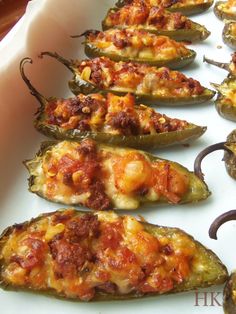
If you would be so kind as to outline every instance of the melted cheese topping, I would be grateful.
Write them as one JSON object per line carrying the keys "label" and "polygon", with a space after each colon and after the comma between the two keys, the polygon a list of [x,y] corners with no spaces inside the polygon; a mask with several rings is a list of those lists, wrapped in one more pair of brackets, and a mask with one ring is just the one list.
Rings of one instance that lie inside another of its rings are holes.
{"label": "melted cheese topping", "polygon": [[173,164],[168,161],[157,160],[152,162],[144,153],[134,150],[103,146],[96,147],[96,144],[91,140],[85,140],[81,143],[64,141],[57,144],[48,149],[43,155],[34,159],[27,164],[31,174],[35,178],[30,190],[45,197],[50,200],[67,204],[82,204],[90,208],[97,209],[107,209],[113,207],[121,209],[136,209],[142,201],[164,200],[173,203],[178,203],[190,189],[190,182],[188,176],[185,171],[178,168]]}
{"label": "melted cheese topping", "polygon": [[104,22],[105,26],[111,28],[117,26],[123,28],[126,26],[135,26],[135,29],[156,30],[164,30],[173,31],[181,29],[190,29],[192,25],[190,20],[180,13],[171,13],[166,11],[162,8],[156,7],[150,7],[143,2],[139,3],[133,3],[126,5],[118,10],[114,9],[110,10]]}
{"label": "melted cheese topping", "polygon": [[[152,6],[162,6],[165,8],[171,7],[178,8],[185,7],[193,5],[196,5],[204,3],[212,2],[213,1],[205,0],[145,0],[146,3]],[[134,0],[135,3],[139,3],[143,0]]]}
{"label": "melted cheese topping", "polygon": [[236,1],[234,0],[230,0],[226,1],[218,5],[217,8],[221,11],[226,12],[224,13],[234,14],[235,16],[236,12]]}
{"label": "melted cheese topping", "polygon": [[186,77],[183,73],[176,71],[172,71],[165,67],[158,68],[149,66],[144,64],[137,64],[129,62],[114,62],[105,57],[89,60],[85,60],[80,63],[76,63],[75,66],[77,69],[77,77],[78,81],[81,79],[97,86],[101,89],[126,92],[131,92],[137,95],[152,95],[156,97],[164,98],[168,97],[172,98],[179,97],[195,97],[207,93],[207,90],[197,81],[191,78]]}
{"label": "melted cheese topping", "polygon": [[230,34],[234,37],[236,37],[236,23],[232,22],[230,24]]}
{"label": "melted cheese topping", "polygon": [[155,236],[145,231],[144,225],[131,216],[118,217],[114,212],[102,212],[78,214],[75,210],[65,210],[46,215],[35,220],[29,224],[13,227],[11,234],[8,236],[0,253],[1,265],[1,276],[5,283],[19,287],[24,286],[35,290],[51,290],[58,295],[68,298],[76,298],[86,301],[93,299],[99,291],[108,294],[127,294],[133,292],[140,294],[153,293],[164,293],[173,290],[178,284],[183,283],[199,264],[200,258],[195,242],[187,235],[181,231],[169,232],[167,228],[165,232]]}
{"label": "melted cheese topping", "polygon": [[159,61],[166,60],[170,60],[187,56],[191,56],[191,51],[185,47],[183,43],[179,43],[165,36],[157,36],[153,34],[140,30],[132,29],[126,29],[122,30],[116,29],[110,29],[104,32],[100,32],[97,34],[90,33],[87,38],[87,43],[97,48],[107,54],[123,56],[124,57],[133,58],[139,60],[154,60]]}
{"label": "melted cheese topping", "polygon": [[91,131],[94,132],[100,132],[108,134],[125,135],[136,135],[153,134],[183,130],[189,127],[189,123],[183,120],[173,119],[154,111],[154,110],[143,105],[135,106],[135,99],[131,94],[121,97],[112,94],[108,94],[106,98],[99,94],[94,94],[87,96],[80,94],[76,98],[64,99],[60,99],[48,102],[43,113],[43,118],[40,122],[43,124],[55,125],[60,127],[65,130],[77,129],[83,132]]}

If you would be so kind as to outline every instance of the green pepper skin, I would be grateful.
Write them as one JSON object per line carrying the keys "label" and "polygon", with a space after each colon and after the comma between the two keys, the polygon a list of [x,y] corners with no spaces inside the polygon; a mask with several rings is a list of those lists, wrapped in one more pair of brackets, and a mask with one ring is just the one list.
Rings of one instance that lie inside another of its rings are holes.
{"label": "green pepper skin", "polygon": [[236,312],[236,300],[235,296],[236,292],[236,274],[234,271],[230,276],[226,283],[224,290],[224,301],[223,305],[224,313],[227,314],[235,314]]}
{"label": "green pepper skin", "polygon": [[219,1],[215,3],[214,10],[215,15],[221,20],[236,20],[236,14],[223,12],[223,11],[219,9],[219,5],[226,3],[226,1]]}
{"label": "green pepper skin", "polygon": [[35,128],[40,132],[49,137],[59,140],[65,140],[63,139],[71,140],[80,141],[86,138],[90,138],[100,143],[105,143],[109,145],[115,145],[125,147],[129,147],[142,149],[147,150],[166,147],[168,146],[175,145],[183,144],[191,142],[198,138],[203,134],[204,134],[207,128],[198,126],[190,123],[189,127],[183,130],[179,131],[168,132],[162,133],[132,136],[118,135],[112,135],[108,133],[96,132],[83,132],[77,129],[66,130],[58,126],[45,123],[44,110],[39,115],[34,124]]}
{"label": "green pepper skin", "polygon": [[[192,172],[191,172],[186,168],[179,164],[175,162],[169,161],[174,168],[183,173],[189,178],[189,189],[186,194],[182,196],[181,200],[177,203],[179,204],[194,203],[203,200],[207,199],[211,194],[205,182],[199,178]],[[41,197],[49,201],[52,201],[45,196],[41,191],[35,191],[34,187],[35,183],[36,176],[32,174],[41,164],[43,156],[49,151],[50,151],[52,147],[59,143],[56,141],[47,141],[42,143],[40,149],[36,155],[33,159],[24,161],[24,165],[25,165],[29,172],[30,176],[28,180],[29,184],[29,191],[36,194]],[[166,199],[161,197],[158,201],[153,201],[155,202],[148,201],[144,198],[138,198],[141,203],[146,203],[158,205],[161,204],[170,204]],[[144,155],[152,162],[160,160],[166,160],[161,158],[160,158],[146,152],[137,150],[137,151]],[[110,144],[110,146],[101,144],[96,145],[101,148],[112,147]],[[122,148],[122,150],[130,151],[130,148]],[[65,205],[82,205],[80,204],[71,204],[69,203]],[[122,210],[120,207],[118,210]],[[116,207],[112,209],[117,209]]]}
{"label": "green pepper skin", "polygon": [[166,8],[171,12],[180,12],[185,15],[188,16],[195,15],[204,12],[210,8],[213,4],[214,0],[210,0],[210,1],[203,3],[192,5],[185,6],[181,7],[175,7],[175,5],[173,5],[172,7]]}
{"label": "green pepper skin", "polygon": [[228,135],[226,145],[225,143],[226,148],[230,151],[225,151],[224,155],[224,159],[226,169],[229,175],[234,179],[236,179],[236,130],[234,130]]}
{"label": "green pepper skin", "polygon": [[85,41],[85,54],[90,58],[100,57],[104,56],[109,58],[114,61],[120,61],[129,62],[129,61],[133,62],[144,63],[149,65],[158,67],[167,66],[172,69],[179,69],[184,67],[188,65],[193,62],[196,56],[196,52],[190,49],[189,48],[190,53],[189,55],[184,57],[180,57],[168,60],[158,60],[158,61],[147,59],[148,60],[120,56],[115,54],[108,53],[104,53],[102,50],[95,47],[90,43],[87,41]]}
{"label": "green pepper skin", "polygon": [[[218,92],[218,96],[215,102],[215,106],[218,113],[224,118],[228,120],[236,122],[236,106],[233,106],[229,104],[222,103],[222,101],[224,98],[224,97],[219,90]],[[224,84],[230,84],[230,83],[235,81],[235,78],[233,77],[228,77],[223,81],[221,85]]]}
{"label": "green pepper skin", "polygon": [[[189,29],[184,29],[168,30],[154,29],[140,28],[138,29],[143,30],[152,33],[156,35],[160,35],[167,36],[177,41],[184,41],[193,42],[202,41],[206,39],[210,34],[210,33],[204,26],[192,21],[191,22],[191,28]],[[103,31],[107,30],[111,28],[106,23],[106,17],[102,22],[102,27]],[[127,28],[124,26],[118,25],[114,27],[120,29]],[[109,15],[110,11],[116,11],[119,9],[115,8],[113,8],[108,11],[107,15]]]}
{"label": "green pepper skin", "polygon": [[[142,94],[142,95],[134,93],[135,98],[137,103],[143,103],[147,105],[154,105],[169,106],[167,107],[173,106],[173,107],[186,105],[190,105],[201,104],[208,101],[214,97],[215,92],[209,89],[205,88],[204,94],[196,96],[188,97],[175,97],[177,96],[169,97],[165,97],[155,96],[147,94]],[[104,90],[99,89],[99,87],[94,85],[91,83],[83,80],[75,74],[73,79],[69,81],[69,87],[73,94],[77,95],[81,93],[85,94],[96,93],[100,93],[106,95],[107,93],[111,93],[115,94],[119,96],[124,96],[127,92],[117,91],[112,89]]]}
{"label": "green pepper skin", "polygon": [[230,23],[226,23],[224,27],[222,35],[223,41],[227,46],[235,50],[236,48],[236,37],[232,34],[230,29],[233,24],[235,24],[235,22],[228,22]]}
{"label": "green pepper skin", "polygon": [[[189,16],[201,13],[209,9],[213,4],[214,0],[210,0],[208,1],[203,3],[197,4],[187,5],[180,7],[176,6],[175,4],[167,8],[166,9],[171,12],[179,12],[187,16]],[[121,7],[128,3],[130,1],[124,0],[118,0],[116,4],[114,4],[118,7]]]}
{"label": "green pepper skin", "polygon": [[[176,285],[168,294],[170,294],[203,288],[224,283],[228,277],[228,273],[226,268],[220,260],[215,254],[215,253],[205,247],[191,236],[186,233],[181,229],[177,228],[155,225],[145,222],[141,222],[147,232],[156,237],[165,236],[171,236],[180,234],[186,236],[197,245],[198,254],[202,256],[202,264],[205,266],[203,271],[199,272],[193,270],[188,278],[181,283]],[[4,262],[2,258],[0,258],[0,287],[5,290],[10,291],[24,291],[56,297],[56,298],[68,300],[70,299],[52,289],[38,290],[27,287],[20,287],[12,285],[5,281],[2,275],[2,270],[4,266]],[[126,295],[110,294],[101,291],[97,291],[95,297],[91,301],[101,301],[124,300],[134,299],[153,296],[154,297],[160,296],[160,293],[150,293],[143,295],[134,292]],[[43,214],[29,221],[6,228],[0,236],[0,254],[5,244],[16,227],[23,229],[28,227],[33,223],[41,220],[39,219],[55,214],[54,212]],[[75,210],[75,216],[81,216],[89,212]],[[79,301],[81,300],[78,299],[73,298],[69,300]],[[59,210],[63,212],[63,209]]]}

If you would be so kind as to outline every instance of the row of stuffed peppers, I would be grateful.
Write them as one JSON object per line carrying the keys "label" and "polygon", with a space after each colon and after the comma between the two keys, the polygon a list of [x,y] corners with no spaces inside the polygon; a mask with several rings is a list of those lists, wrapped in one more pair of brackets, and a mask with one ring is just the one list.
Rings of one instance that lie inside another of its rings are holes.
{"label": "row of stuffed peppers", "polygon": [[102,22],[102,27],[104,31],[113,28],[123,29],[130,28],[146,31],[154,34],[167,36],[175,40],[180,41],[197,42],[195,41],[205,40],[211,33],[203,26],[189,19],[179,12],[169,12],[164,7],[156,6],[150,6],[143,1],[139,2],[135,2],[129,3],[120,8],[116,7],[110,9]]}
{"label": "row of stuffed peppers", "polygon": [[[71,37],[76,37],[85,36],[85,52],[88,57],[99,57],[104,56],[116,61],[131,61],[143,63],[147,63],[154,66],[167,66],[173,69],[181,68],[189,64],[194,60],[196,55],[195,51],[188,49],[183,42],[177,42],[174,40],[192,42],[206,39],[210,33],[205,27],[192,21],[179,12],[171,12],[165,9],[168,7],[160,1],[154,1],[134,0],[132,1],[120,1],[115,8],[111,8],[102,22],[103,31],[93,30],[89,30],[80,35]],[[189,7],[193,5],[197,7],[211,6],[212,2],[200,1],[183,1],[175,2],[175,7]]]}

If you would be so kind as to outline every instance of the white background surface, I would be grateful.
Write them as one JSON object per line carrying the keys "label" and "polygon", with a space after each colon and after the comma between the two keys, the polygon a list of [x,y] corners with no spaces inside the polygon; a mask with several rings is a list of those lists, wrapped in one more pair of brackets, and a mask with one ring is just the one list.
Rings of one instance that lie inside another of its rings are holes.
{"label": "white background surface", "polygon": [[[69,35],[78,34],[87,29],[100,28],[100,23],[108,8],[115,2],[111,0],[56,0],[44,1],[35,0],[30,3],[25,16],[4,40],[0,44],[0,206],[0,230],[16,222],[21,222],[39,214],[57,209],[60,205],[49,203],[32,194],[27,191],[27,179],[28,175],[22,164],[22,160],[32,158],[38,149],[40,141],[46,139],[33,129],[33,115],[37,107],[37,102],[29,93],[19,74],[19,61],[27,55],[34,59],[34,64],[26,66],[26,71],[35,86],[46,96],[64,96],[69,93],[66,82],[71,76],[70,72],[51,58],[38,59],[36,55],[45,50],[56,51],[69,59],[80,55],[82,48],[78,39],[71,39]],[[225,211],[236,208],[235,182],[227,175],[222,160],[222,152],[216,152],[204,160],[203,170],[212,195],[208,200],[195,205],[167,206],[141,209],[137,214],[141,214],[150,222],[162,225],[179,227],[191,234],[202,243],[215,251],[230,270],[236,267],[236,252],[235,247],[236,223],[230,222],[224,225],[218,233],[219,241],[211,240],[208,236],[208,229],[214,218]],[[15,314],[21,313],[28,314],[81,313],[85,314],[136,313],[186,314],[195,313],[219,314],[224,312],[220,306],[195,307],[195,296],[193,292],[132,301],[89,303],[63,301],[27,293],[0,291],[0,313]],[[192,169],[194,159],[199,151],[211,144],[225,140],[227,134],[234,129],[235,123],[223,119],[216,112],[213,101],[202,105],[177,108],[158,108],[162,112],[173,117],[183,118],[200,125],[206,125],[208,129],[205,135],[188,148],[180,146],[159,151],[158,155],[167,159],[174,160]],[[232,50],[224,46],[221,39],[223,23],[214,16],[212,8],[207,12],[191,18],[195,21],[203,24],[213,33],[206,41],[200,44],[195,44],[192,48],[197,51],[196,62],[182,72],[199,80],[202,84],[209,87],[209,82],[220,83],[228,74],[224,71],[202,63],[203,54],[216,60],[229,61]],[[222,291],[222,287],[213,287],[202,291]],[[210,303],[210,294],[208,294],[208,306]],[[216,299],[222,302],[222,295]],[[223,49],[218,49],[217,45],[222,45]]]}

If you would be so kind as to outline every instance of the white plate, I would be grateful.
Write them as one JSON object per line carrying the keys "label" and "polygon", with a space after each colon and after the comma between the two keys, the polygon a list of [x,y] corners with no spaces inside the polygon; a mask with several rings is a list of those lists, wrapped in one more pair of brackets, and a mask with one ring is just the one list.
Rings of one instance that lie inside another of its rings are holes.
{"label": "white plate", "polygon": [[[44,137],[37,133],[33,127],[33,114],[36,110],[37,104],[36,100],[30,95],[19,74],[18,67],[20,59],[25,56],[31,56],[34,60],[34,64],[27,66],[26,71],[36,87],[47,96],[64,96],[69,93],[66,82],[72,76],[65,68],[52,59],[46,58],[39,60],[36,56],[43,50],[56,51],[68,58],[73,58],[79,55],[84,50],[78,39],[71,39],[69,35],[78,34],[87,29],[100,28],[100,22],[105,15],[108,8],[113,5],[114,1],[96,0],[55,0],[45,1],[34,0],[30,4],[24,17],[0,44],[0,69],[1,73],[0,88],[0,169],[1,177],[0,198],[1,202],[0,211],[0,230],[16,222],[21,222],[39,214],[57,209],[59,206],[43,200],[27,191],[27,173],[22,164],[22,160],[33,157]],[[204,161],[203,166],[206,181],[213,194],[208,200],[195,205],[173,206],[141,209],[138,213],[142,215],[150,222],[163,225],[180,227],[217,253],[230,271],[236,266],[236,252],[233,240],[236,234],[236,223],[231,222],[221,228],[218,242],[208,238],[208,228],[215,217],[227,210],[233,209],[236,205],[235,183],[226,173],[222,160],[222,152],[215,152]],[[28,293],[0,291],[1,313],[15,314],[20,313],[40,314],[65,313],[69,314],[80,313],[108,313],[157,313],[174,314],[204,313],[211,314],[222,313],[223,309],[214,301],[211,305],[211,298],[215,296],[218,302],[222,304],[222,287],[214,287],[200,290],[199,298],[206,298],[207,307],[203,299],[199,299],[199,306],[196,306],[196,293],[193,292],[132,301],[89,303],[80,303],[58,300]],[[225,140],[226,136],[235,127],[235,123],[225,120],[218,115],[212,102],[198,106],[175,108],[160,108],[159,110],[171,116],[186,119],[200,125],[208,125],[208,131],[200,140],[196,141],[188,148],[182,146],[161,150],[157,155],[179,162],[192,170],[194,159],[198,152],[208,145]],[[223,45],[221,38],[223,23],[215,17],[211,8],[208,12],[192,17],[195,21],[204,24],[213,34],[203,43],[193,45],[197,53],[197,58],[193,65],[183,70],[186,74],[200,80],[203,85],[210,87],[209,82],[221,82],[228,74],[224,71],[202,63],[203,53],[217,60],[228,61],[232,51]],[[222,45],[223,49],[218,49],[217,45]],[[216,297],[216,291],[221,293]]]}

